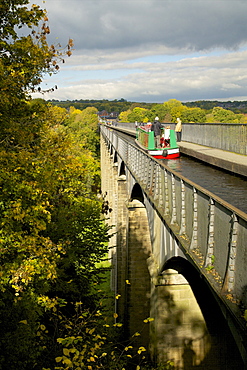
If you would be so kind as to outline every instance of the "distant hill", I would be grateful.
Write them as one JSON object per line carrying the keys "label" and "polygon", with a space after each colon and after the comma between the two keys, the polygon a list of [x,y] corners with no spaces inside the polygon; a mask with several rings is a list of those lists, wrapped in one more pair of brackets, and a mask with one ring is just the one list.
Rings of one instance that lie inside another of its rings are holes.
{"label": "distant hill", "polygon": [[229,109],[235,113],[247,113],[247,101],[228,101],[224,102],[220,101],[207,101],[201,100],[203,101],[198,101],[182,103],[188,107],[200,107],[201,109],[210,110],[214,108],[215,107],[221,107],[225,109]]}
{"label": "distant hill", "polygon": [[[111,101],[106,99],[100,100],[70,100],[63,101],[55,100],[48,101],[53,104],[67,109],[71,106],[73,106],[77,109],[84,110],[85,108],[94,106],[99,111],[103,111],[120,113],[129,109],[133,109],[135,107],[140,107],[149,109],[160,103],[131,102],[126,100],[122,98],[123,99],[118,100],[116,99]],[[202,101],[184,102],[182,104],[188,107],[198,107],[205,110],[209,111],[218,106],[232,111],[235,113],[247,113],[247,101],[228,101],[224,102],[220,101],[214,101],[200,100]]]}
{"label": "distant hill", "polygon": [[135,107],[140,107],[150,109],[152,106],[157,104],[158,103],[152,104],[154,103],[139,103],[127,101],[126,100],[122,98],[123,99],[110,101],[105,99],[101,100],[68,100],[64,101],[54,100],[47,101],[53,104],[67,109],[71,106],[75,107],[77,109],[83,110],[87,108],[88,107],[96,107],[99,112],[103,111],[112,112],[117,112],[118,114],[129,109],[133,109]]}

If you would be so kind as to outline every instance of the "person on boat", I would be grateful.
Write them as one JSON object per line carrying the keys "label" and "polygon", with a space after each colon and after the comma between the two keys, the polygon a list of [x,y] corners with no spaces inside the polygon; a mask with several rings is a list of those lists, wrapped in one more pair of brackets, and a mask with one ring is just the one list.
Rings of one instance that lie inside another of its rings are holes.
{"label": "person on boat", "polygon": [[155,141],[155,146],[156,148],[160,148],[161,147],[160,142],[161,134],[161,130],[162,126],[159,120],[159,118],[160,117],[156,116],[153,123],[151,127],[151,131],[155,132],[154,133]]}
{"label": "person on boat", "polygon": [[161,145],[162,147],[166,147],[169,146],[170,142],[170,126],[166,126],[164,130],[164,134],[162,136],[161,141]]}
{"label": "person on boat", "polygon": [[180,142],[181,141],[182,131],[182,122],[180,118],[177,118],[177,123],[175,127],[176,137],[177,135],[177,142]]}

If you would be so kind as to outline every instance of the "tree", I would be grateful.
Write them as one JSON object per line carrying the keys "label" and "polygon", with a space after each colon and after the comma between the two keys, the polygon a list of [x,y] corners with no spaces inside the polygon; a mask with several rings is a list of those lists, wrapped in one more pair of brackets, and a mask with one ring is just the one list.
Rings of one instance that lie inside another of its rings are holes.
{"label": "tree", "polygon": [[82,147],[82,150],[90,150],[95,157],[99,156],[99,136],[97,132],[98,126],[98,120],[97,109],[94,107],[88,107],[82,111],[73,107],[70,107],[70,113],[65,122],[64,123],[71,131],[75,133],[76,138]]}
{"label": "tree", "polygon": [[[43,125],[36,142],[13,150],[1,148],[0,159],[0,220],[1,224],[0,243],[0,261],[1,265],[0,286],[0,318],[1,326],[5,328],[0,335],[0,361],[11,370],[17,368],[30,369],[38,362],[41,370],[47,358],[50,348],[54,348],[53,338],[56,338],[56,326],[60,318],[52,316],[63,307],[68,319],[75,313],[71,302],[83,301],[85,310],[95,308],[94,285],[98,286],[99,276],[96,272],[95,263],[101,259],[107,251],[108,229],[101,216],[101,204],[92,189],[95,175],[98,171],[98,165],[89,150],[79,145],[80,140],[75,140],[76,132],[56,123],[52,124],[48,105],[43,105],[43,116],[39,113]],[[45,335],[46,347],[42,335],[38,334],[40,325],[49,327],[49,337]]]}
{"label": "tree", "polygon": [[[46,22],[48,19],[45,11],[35,4],[30,7],[24,6],[29,4],[29,0],[12,0],[1,3],[0,8],[1,25],[0,26],[0,88],[1,92],[0,107],[1,113],[0,122],[3,129],[7,130],[13,115],[16,117],[18,109],[20,115],[25,109],[25,105],[23,109],[23,101],[27,99],[30,92],[35,91],[40,83],[44,74],[49,73],[56,73],[59,68],[58,61],[64,61],[63,54],[71,55],[71,49],[73,45],[73,41],[69,40],[67,47],[67,51],[58,50],[54,45],[49,46],[46,39],[47,35],[51,32]],[[23,36],[17,31],[23,27],[28,35]],[[40,21],[44,21],[39,30],[38,27]]]}
{"label": "tree", "polygon": [[63,108],[49,104],[48,107],[49,107],[49,111],[51,116],[50,119],[53,123],[55,125],[57,125],[64,124],[64,123],[68,117],[68,113],[66,109],[64,108]]}
{"label": "tree", "polygon": [[175,99],[171,99],[167,102],[164,102],[165,109],[167,110],[167,113],[171,114],[172,118],[172,122],[176,122],[176,120],[177,118],[182,116],[182,113],[186,108],[181,102]]}
{"label": "tree", "polygon": [[147,122],[148,119],[145,120],[145,119],[147,115],[148,110],[144,108],[139,107],[135,107],[132,112],[128,115],[128,122],[136,122],[134,121],[141,122]]}
{"label": "tree", "polygon": [[130,116],[131,111],[129,108],[127,111],[124,111],[119,114],[119,118],[120,122],[131,122],[128,120],[129,114]]}
{"label": "tree", "polygon": [[[1,20],[0,31],[0,122],[1,126],[0,137],[0,227],[0,325],[0,368],[27,370],[33,368],[41,370],[50,359],[50,349],[56,350],[57,326],[62,319],[55,315],[60,309],[70,320],[72,313],[71,302],[66,302],[66,298],[78,300],[84,298],[85,310],[91,310],[95,305],[93,286],[99,282],[95,264],[107,251],[108,229],[101,216],[101,203],[94,192],[95,178],[98,174],[98,163],[85,138],[81,141],[75,130],[62,124],[68,113],[63,109],[51,107],[41,99],[31,100],[29,93],[37,88],[44,74],[58,71],[58,60],[63,55],[53,46],[49,47],[46,41],[46,36],[50,31],[46,24],[47,17],[45,12],[35,5],[27,9],[28,0],[12,0],[0,5]],[[22,27],[30,28],[30,34],[21,37],[16,30]],[[93,118],[88,124],[92,132],[97,127]],[[32,29],[44,18],[40,32]],[[72,40],[68,43],[67,55],[71,54]]]}
{"label": "tree", "polygon": [[169,111],[168,107],[163,104],[156,104],[150,109],[149,114],[149,119],[150,121],[154,121],[154,119],[157,115],[159,118],[160,122],[165,122],[166,120],[166,116],[169,112]]}
{"label": "tree", "polygon": [[202,123],[206,121],[206,114],[204,110],[200,108],[190,108],[184,107],[186,108],[182,111],[180,119],[181,118],[183,122],[198,123]]}
{"label": "tree", "polygon": [[228,123],[239,123],[242,116],[238,115],[231,111],[223,108],[221,107],[214,107],[212,111],[212,116],[213,122]]}

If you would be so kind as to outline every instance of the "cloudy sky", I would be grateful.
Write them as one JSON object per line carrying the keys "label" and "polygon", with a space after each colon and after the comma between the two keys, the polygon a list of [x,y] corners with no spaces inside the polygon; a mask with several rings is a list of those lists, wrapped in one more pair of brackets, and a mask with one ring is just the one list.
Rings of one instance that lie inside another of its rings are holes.
{"label": "cloudy sky", "polygon": [[45,0],[37,0],[36,3],[47,9],[50,29],[49,43],[60,43],[65,46],[71,37],[74,41],[73,55],[62,64],[59,73],[50,78],[45,78],[42,87],[46,89],[57,84],[58,88],[55,92],[43,95],[45,99],[73,100],[78,99],[125,99],[129,101],[161,103],[173,98],[183,102],[199,100],[247,100],[247,0]]}

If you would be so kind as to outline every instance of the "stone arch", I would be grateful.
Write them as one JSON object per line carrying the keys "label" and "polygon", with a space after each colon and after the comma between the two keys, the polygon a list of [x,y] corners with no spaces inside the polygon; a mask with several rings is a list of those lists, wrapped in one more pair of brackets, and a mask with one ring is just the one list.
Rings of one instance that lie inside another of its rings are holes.
{"label": "stone arch", "polygon": [[[149,324],[144,323],[144,320],[150,317],[150,301],[151,281],[147,261],[151,253],[151,243],[150,236],[147,213],[144,203],[143,195],[140,194],[140,188],[138,184],[134,185],[130,200],[127,205],[127,229],[126,244],[125,263],[121,262],[121,266],[125,266],[125,274],[121,273],[121,281],[118,285],[122,287],[120,294],[121,296],[118,301],[118,308],[120,315],[120,321],[122,319],[124,331],[123,333],[124,339],[133,339],[133,346],[135,350],[141,346],[149,348]],[[132,337],[137,331],[140,335]],[[120,278],[120,270],[119,275]]]}
{"label": "stone arch", "polygon": [[117,152],[116,149],[114,153],[113,163],[116,164],[118,163],[118,159]]}
{"label": "stone arch", "polygon": [[121,161],[121,164],[120,164],[118,176],[121,177],[122,176],[126,176],[125,165],[124,161]]}
{"label": "stone arch", "polygon": [[110,156],[114,155],[113,154],[113,146],[110,142],[109,144]]}
{"label": "stone arch", "polygon": [[130,199],[133,200],[135,199],[139,201],[143,204],[144,204],[144,198],[142,190],[139,184],[137,183],[136,183],[133,188],[132,190]]}
{"label": "stone arch", "polygon": [[158,361],[173,360],[177,369],[193,370],[194,368],[216,370],[243,368],[241,357],[224,317],[216,300],[206,281],[189,261],[181,257],[173,257],[164,264],[162,276],[155,289],[155,294],[156,306],[154,311],[156,322],[154,329],[155,344],[156,348],[153,348],[153,352]]}

